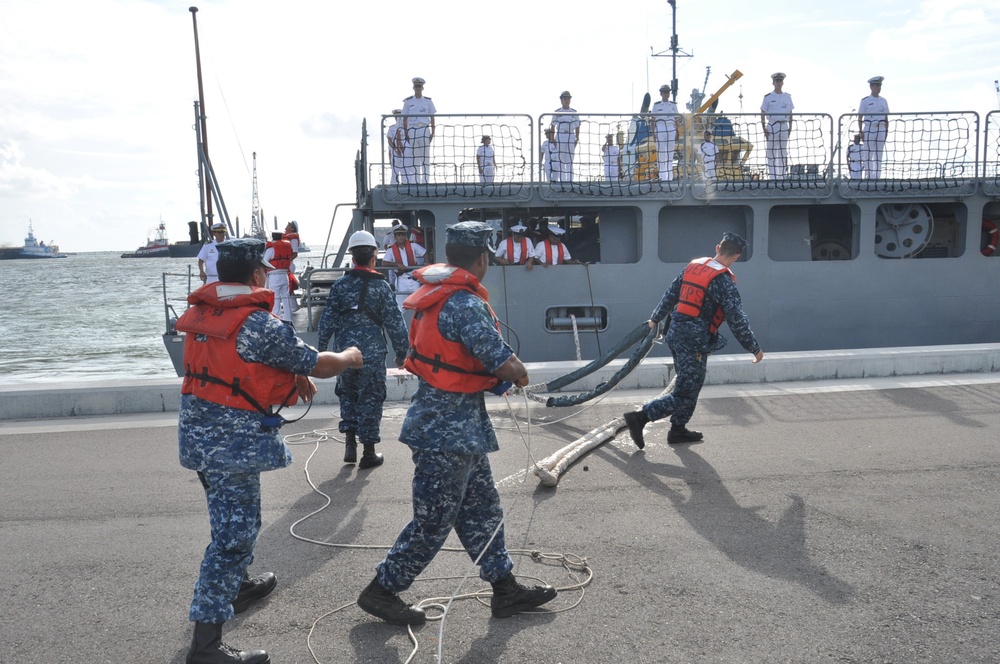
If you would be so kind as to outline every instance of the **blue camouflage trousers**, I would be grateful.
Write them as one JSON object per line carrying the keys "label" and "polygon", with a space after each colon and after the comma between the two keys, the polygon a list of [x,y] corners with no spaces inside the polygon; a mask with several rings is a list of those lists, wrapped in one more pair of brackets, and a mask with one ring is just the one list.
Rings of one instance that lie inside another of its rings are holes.
{"label": "blue camouflage trousers", "polygon": [[503,520],[503,513],[487,454],[465,455],[433,450],[411,449],[415,467],[412,485],[413,519],[404,528],[382,562],[376,568],[378,583],[391,592],[397,593],[407,589],[431,561],[444,544],[453,528],[473,562],[483,553],[479,561],[481,580],[492,583],[509,575],[514,566],[505,546],[504,530],[502,525],[487,548],[494,531]]}
{"label": "blue camouflage trousers", "polygon": [[676,380],[673,391],[644,405],[643,410],[652,422],[670,416],[673,425],[683,427],[690,421],[696,407],[698,398],[706,377],[708,353],[698,352],[682,343],[678,343],[671,346],[676,374]]}
{"label": "blue camouflage trousers", "polygon": [[380,427],[383,411],[383,404],[386,398],[386,379],[385,354],[380,357],[365,357],[365,365],[360,369],[347,369],[338,376],[335,393],[339,398],[341,420],[338,427],[341,433],[356,432],[358,440],[363,443],[380,443]]}
{"label": "blue camouflage trousers", "polygon": [[252,561],[256,540],[261,527],[261,497],[259,472],[231,473],[200,471],[198,475],[206,493],[212,541],[205,550],[189,613],[189,621],[220,623],[231,620],[234,614],[231,602],[236,597],[245,573]]}

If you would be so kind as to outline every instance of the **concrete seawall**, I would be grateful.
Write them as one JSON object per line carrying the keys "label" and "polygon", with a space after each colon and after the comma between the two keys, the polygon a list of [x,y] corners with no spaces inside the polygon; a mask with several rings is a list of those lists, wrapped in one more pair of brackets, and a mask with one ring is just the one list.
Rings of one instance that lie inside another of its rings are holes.
{"label": "concrete seawall", "polygon": [[[761,364],[753,365],[748,354],[729,354],[710,357],[706,384],[743,384],[989,372],[1000,371],[1000,344],[959,345],[769,353]],[[174,412],[179,408],[181,378],[112,382],[102,381],[60,384],[0,386],[0,419],[8,420],[166,412]],[[620,389],[661,389],[669,383],[672,373],[672,361],[665,358],[647,359],[619,384]],[[407,372],[392,369],[387,378],[388,401],[407,402],[417,388],[417,379]],[[545,383],[583,366],[589,362],[529,363],[529,376],[533,384]],[[565,392],[577,392],[590,389],[609,379],[625,362],[620,359],[570,386]],[[337,403],[333,380],[316,380],[319,390],[315,401],[316,405]]]}

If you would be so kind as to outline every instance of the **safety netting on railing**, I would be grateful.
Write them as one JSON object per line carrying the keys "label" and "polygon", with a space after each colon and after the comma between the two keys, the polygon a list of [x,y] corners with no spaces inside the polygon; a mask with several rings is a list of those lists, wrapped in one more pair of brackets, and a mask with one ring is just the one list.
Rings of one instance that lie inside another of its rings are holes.
{"label": "safety netting on railing", "polygon": [[771,195],[803,193],[825,196],[838,181],[844,195],[862,195],[866,192],[905,191],[965,192],[984,173],[996,188],[1000,158],[995,119],[986,139],[985,164],[979,164],[979,119],[976,113],[893,113],[872,117],[844,114],[835,125],[830,115],[801,113],[777,117],[752,113],[683,115],[631,114],[586,114],[570,111],[542,114],[536,121],[529,115],[436,115],[433,123],[410,126],[406,116],[383,116],[381,144],[384,158],[372,161],[373,181],[382,185],[388,198],[420,198],[446,195],[464,197],[528,197],[528,185],[541,184],[543,197],[557,198],[565,195],[682,197],[690,189],[697,198],[726,192]]}

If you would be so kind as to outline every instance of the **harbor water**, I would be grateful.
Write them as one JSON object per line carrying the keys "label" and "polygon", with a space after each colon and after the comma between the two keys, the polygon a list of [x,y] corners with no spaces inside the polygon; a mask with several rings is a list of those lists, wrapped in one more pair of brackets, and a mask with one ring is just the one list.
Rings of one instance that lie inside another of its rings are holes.
{"label": "harbor water", "polygon": [[[109,381],[176,377],[162,341],[165,323],[161,275],[165,272],[183,275],[191,269],[193,287],[200,287],[196,258],[159,258],[121,259],[119,251],[72,254],[65,259],[0,260],[0,280],[5,292],[0,309],[0,385],[49,383],[57,385],[99,380]],[[183,313],[187,282],[184,277],[171,277],[170,302],[178,314]],[[308,263],[300,258],[301,268]]]}

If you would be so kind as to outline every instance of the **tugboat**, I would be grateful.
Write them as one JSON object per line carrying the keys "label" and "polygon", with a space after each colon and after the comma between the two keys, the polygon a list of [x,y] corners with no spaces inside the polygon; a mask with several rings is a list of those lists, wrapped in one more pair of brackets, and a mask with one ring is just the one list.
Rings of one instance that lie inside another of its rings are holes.
{"label": "tugboat", "polygon": [[137,258],[166,257],[170,257],[170,249],[167,237],[165,224],[161,218],[156,235],[152,240],[147,240],[146,245],[137,249],[136,251],[122,254],[121,258]]}
{"label": "tugboat", "polygon": [[29,219],[29,230],[27,236],[24,241],[24,245],[16,257],[33,259],[38,258],[67,258],[66,254],[59,253],[59,249],[57,245],[46,245],[43,240],[42,242],[37,241],[33,233],[33,228]]}

